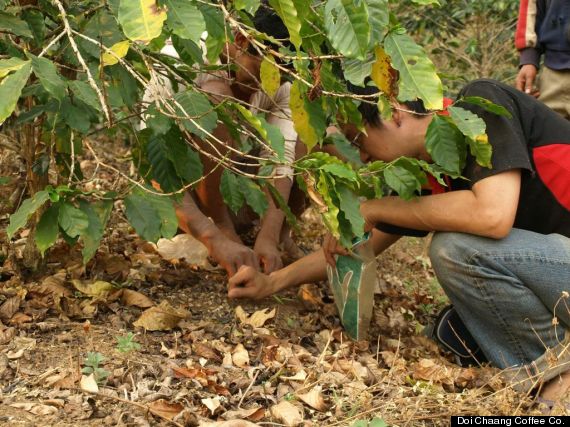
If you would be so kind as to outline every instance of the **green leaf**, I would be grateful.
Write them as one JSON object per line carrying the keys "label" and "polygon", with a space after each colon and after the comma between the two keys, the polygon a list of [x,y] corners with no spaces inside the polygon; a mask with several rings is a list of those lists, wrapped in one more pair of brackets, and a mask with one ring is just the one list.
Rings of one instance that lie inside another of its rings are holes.
{"label": "green leaf", "polygon": [[225,169],[222,174],[220,185],[220,191],[224,201],[233,212],[237,213],[243,205],[245,200],[243,194],[241,190],[241,186],[240,181],[237,175]]}
{"label": "green leaf", "polygon": [[481,97],[475,96],[470,96],[462,98],[457,102],[466,102],[480,107],[487,111],[500,116],[504,116],[510,119],[512,116],[508,109],[507,109],[501,105],[496,104],[487,99]]}
{"label": "green leaf", "polygon": [[[95,13],[87,22],[83,31],[86,36],[98,41],[105,46],[109,48],[115,44],[121,41],[125,38],[118,25],[116,17],[109,13],[105,8]],[[103,52],[99,46],[89,41],[82,39],[78,39],[78,42],[83,49],[93,57],[99,60]]]}
{"label": "green leaf", "polygon": [[356,182],[358,178],[357,177],[356,172],[347,165],[342,163],[331,163],[323,165],[320,169],[331,174],[337,176],[335,177],[343,178],[349,181]]}
{"label": "green leaf", "polygon": [[12,180],[10,177],[4,176],[0,176],[0,185],[5,185],[9,184]]}
{"label": "green leaf", "polygon": [[207,58],[211,63],[215,63],[221,53],[226,41],[225,23],[223,13],[216,7],[200,3],[198,6],[203,16],[205,22],[208,35],[205,42],[207,50]]}
{"label": "green leaf", "polygon": [[149,139],[146,145],[146,151],[148,160],[151,165],[151,172],[152,176],[160,185],[162,190],[166,192],[176,191],[182,187],[182,182],[178,175],[170,160],[169,149],[167,146],[166,138],[161,135],[152,135]]}
{"label": "green leaf", "polygon": [[374,60],[371,56],[367,61],[363,61],[356,59],[343,59],[342,64],[344,77],[350,82],[357,86],[364,87],[364,80],[370,76]]}
{"label": "green leaf", "polygon": [[31,70],[31,62],[28,62],[12,74],[5,77],[0,83],[0,124],[2,124],[6,118],[10,116],[16,107],[18,101],[21,93],[28,80]]}
{"label": "green leaf", "polygon": [[217,126],[217,115],[212,105],[206,96],[192,90],[186,90],[175,95],[176,101],[181,105],[182,111],[177,105],[176,109],[179,116],[190,117],[189,119],[183,119],[182,122],[184,127],[191,132],[202,138],[206,138]]}
{"label": "green leaf", "polygon": [[441,110],[443,107],[443,90],[441,81],[435,70],[435,67],[422,48],[407,34],[399,34],[392,32],[386,38],[384,44],[384,48],[392,60],[392,65],[400,74],[400,90],[398,99],[402,101],[412,101],[418,98],[422,100],[426,108],[430,110]]}
{"label": "green leaf", "polygon": [[167,7],[167,25],[172,29],[173,33],[184,39],[188,39],[196,43],[199,43],[202,33],[206,30],[206,25],[203,17],[196,6],[195,3],[187,0],[165,0],[165,4]]}
{"label": "green leaf", "polygon": [[296,232],[300,232],[297,222],[296,218],[288,204],[276,188],[265,179],[264,184],[265,188],[268,188],[273,199],[277,207],[283,211],[288,223]]}
{"label": "green leaf", "polygon": [[0,12],[0,31],[9,32],[18,36],[33,38],[33,35],[28,24],[24,21],[14,16],[4,12]]}
{"label": "green leaf", "polygon": [[8,237],[12,238],[16,231],[25,226],[30,216],[36,212],[49,198],[49,192],[43,190],[38,192],[30,198],[25,200],[17,211],[10,216],[10,223],[6,230]]}
{"label": "green leaf", "polygon": [[61,227],[67,235],[73,238],[80,236],[88,229],[89,223],[88,216],[82,211],[71,204],[66,202],[65,202],[60,205],[58,220]]}
{"label": "green leaf", "polygon": [[40,46],[44,43],[46,29],[45,20],[44,14],[38,10],[31,9],[27,9],[22,12],[22,16],[29,26],[32,32],[36,46]]}
{"label": "green leaf", "polygon": [[87,82],[78,80],[74,80],[69,82],[69,86],[74,95],[86,104],[93,108],[97,111],[101,112],[101,105],[98,97],[94,89]]}
{"label": "green leaf", "polygon": [[121,0],[118,13],[118,19],[123,29],[124,34],[131,40],[147,43],[160,35],[162,31],[163,24],[167,17],[166,12],[158,7],[155,0]]}
{"label": "green leaf", "polygon": [[466,138],[470,148],[470,152],[473,157],[475,157],[477,163],[483,167],[492,168],[491,158],[492,160],[492,147],[486,138],[478,138],[474,140],[470,138]]}
{"label": "green leaf", "polygon": [[18,70],[24,66],[28,61],[23,60],[17,57],[5,59],[0,60],[0,78],[2,78],[9,74],[12,71]]}
{"label": "green leaf", "polygon": [[27,54],[31,59],[33,72],[39,79],[42,85],[46,90],[49,93],[55,98],[60,101],[66,94],[65,90],[66,88],[66,83],[58,73],[56,68],[52,61],[42,57],[37,57],[29,53]]}
{"label": "green leaf", "polygon": [[238,180],[240,181],[240,190],[246,203],[253,209],[255,213],[261,217],[264,215],[267,210],[268,206],[267,198],[265,194],[258,185],[250,179],[245,177],[238,176]]}
{"label": "green leaf", "polygon": [[322,217],[325,224],[332,234],[337,237],[341,237],[339,221],[338,219],[339,213],[336,197],[333,184],[325,174],[319,173],[317,184],[317,191],[321,196],[326,205],[327,209],[326,211],[322,213]]}
{"label": "green leaf", "polygon": [[81,133],[86,133],[89,131],[91,124],[90,120],[91,116],[90,111],[85,104],[78,102],[72,103],[70,97],[65,97],[62,101],[60,109],[61,116],[67,125],[71,128]]}
{"label": "green leaf", "polygon": [[167,135],[167,145],[168,149],[166,155],[173,164],[178,176],[183,179],[185,183],[190,183],[199,180],[203,174],[203,167],[198,153],[192,149],[184,138],[180,136],[180,132],[176,128],[175,132],[170,131]]}
{"label": "green leaf", "polygon": [[341,156],[347,161],[351,163],[356,166],[363,166],[363,162],[361,161],[359,151],[355,146],[351,145],[347,138],[340,132],[336,132],[331,134],[325,138],[325,143],[329,142],[333,145]]}
{"label": "green leaf", "polygon": [[255,115],[249,110],[239,104],[234,104],[234,106],[254,129],[258,132],[261,137],[276,153],[279,160],[284,160],[285,152],[285,143],[283,135],[278,127],[268,123],[262,115]]}
{"label": "green leaf", "polygon": [[268,96],[272,98],[280,87],[281,78],[279,69],[272,58],[266,55],[260,65],[260,73],[261,85],[262,89],[266,92]]}
{"label": "green leaf", "polygon": [[86,264],[95,254],[100,244],[109,215],[113,205],[111,200],[107,200],[99,201],[91,204],[84,200],[80,200],[79,204],[81,211],[85,213],[88,219],[88,226],[81,235],[83,243],[82,256],[83,254],[83,263]]}
{"label": "green leaf", "polygon": [[384,169],[384,177],[387,184],[390,188],[397,192],[399,196],[406,200],[408,200],[420,193],[422,184],[426,183],[426,179],[425,174],[417,164],[410,159],[405,158],[401,158]]}
{"label": "green leaf", "polygon": [[236,10],[243,10],[253,16],[260,6],[260,0],[234,0],[234,6]]}
{"label": "green leaf", "polygon": [[355,58],[364,60],[367,52],[370,38],[370,29],[368,11],[365,1],[356,2],[353,0],[327,0],[325,8],[325,28],[329,39],[334,48],[348,58]]}
{"label": "green leaf", "polygon": [[442,167],[447,172],[455,176],[459,176],[465,165],[466,153],[466,149],[463,135],[453,123],[448,119],[438,115],[434,115],[428,127],[426,134],[426,149],[434,162]]}
{"label": "green leaf", "polygon": [[368,6],[369,20],[371,31],[371,36],[370,41],[372,47],[382,42],[389,22],[389,17],[388,0],[365,0]]}
{"label": "green leaf", "polygon": [[369,424],[369,427],[388,427],[387,423],[382,419],[380,418],[375,418],[371,420]]}
{"label": "green leaf", "polygon": [[368,427],[368,422],[365,420],[358,420],[354,422],[350,427]]}
{"label": "green leaf", "polygon": [[124,199],[125,207],[125,212],[130,224],[132,225],[139,236],[148,241],[152,242],[156,242],[161,236],[162,221],[158,211],[149,201],[147,197],[141,194],[134,193],[128,196]]}
{"label": "green leaf", "polygon": [[46,250],[52,246],[56,241],[59,234],[58,220],[59,210],[59,204],[53,204],[44,212],[37,225],[35,239],[36,245],[43,257]]}
{"label": "green leaf", "polygon": [[485,134],[486,128],[486,124],[480,117],[468,110],[455,106],[450,106],[447,108],[451,118],[461,132],[466,136],[474,140],[480,136]]}
{"label": "green leaf", "polygon": [[269,0],[269,3],[281,18],[288,30],[291,41],[298,51],[302,43],[302,39],[300,34],[301,28],[301,22],[299,18],[297,10],[293,1],[291,0]]}
{"label": "green leaf", "polygon": [[439,6],[440,4],[439,0],[412,0],[412,2],[413,2],[420,5],[430,5],[434,4]]}
{"label": "green leaf", "polygon": [[338,185],[337,188],[340,204],[340,209],[343,213],[346,219],[350,222],[353,236],[361,237],[364,233],[364,220],[360,212],[360,202],[357,195],[346,185]]}

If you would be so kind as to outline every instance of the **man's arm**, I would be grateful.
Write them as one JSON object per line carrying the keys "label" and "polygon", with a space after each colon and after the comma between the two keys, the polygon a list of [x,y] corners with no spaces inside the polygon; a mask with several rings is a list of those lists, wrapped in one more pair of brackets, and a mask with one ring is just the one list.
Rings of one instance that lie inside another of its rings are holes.
{"label": "man's arm", "polygon": [[252,250],[227,238],[213,222],[200,211],[191,194],[186,192],[181,204],[176,204],[175,207],[179,225],[182,230],[191,235],[205,245],[208,250],[210,256],[224,268],[231,277],[242,265],[247,265],[258,269],[258,260]]}
{"label": "man's arm", "polygon": [[[261,273],[250,267],[244,266],[228,281],[228,297],[233,298],[244,298],[261,299],[285,289],[303,284],[327,280],[327,263],[323,248],[300,259],[286,267],[268,275]],[[376,256],[393,244],[400,236],[391,235],[373,229],[371,240]]]}
{"label": "man's arm", "polygon": [[364,202],[361,206],[361,213],[368,224],[385,223],[403,227],[429,231],[450,231],[461,232],[498,239],[505,237],[510,231],[513,225],[517,210],[520,190],[521,174],[519,169],[503,172],[481,180],[474,184],[472,190],[454,191],[442,194],[419,197],[410,201],[406,201],[398,197],[386,197],[381,199]]}

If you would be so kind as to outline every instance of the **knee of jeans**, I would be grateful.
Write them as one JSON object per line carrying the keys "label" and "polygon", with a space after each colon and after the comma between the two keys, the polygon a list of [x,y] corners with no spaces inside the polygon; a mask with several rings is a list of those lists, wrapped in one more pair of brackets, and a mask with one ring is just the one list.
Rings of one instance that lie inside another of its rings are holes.
{"label": "knee of jeans", "polygon": [[436,232],[433,236],[429,252],[430,260],[435,272],[438,277],[445,276],[456,270],[459,264],[463,264],[468,254],[466,253],[471,247],[468,242],[470,236],[465,234],[452,232]]}

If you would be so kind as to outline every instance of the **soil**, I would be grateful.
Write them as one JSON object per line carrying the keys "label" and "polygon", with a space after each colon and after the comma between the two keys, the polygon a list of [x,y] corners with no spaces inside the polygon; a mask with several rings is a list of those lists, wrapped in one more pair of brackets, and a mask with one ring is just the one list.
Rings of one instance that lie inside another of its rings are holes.
{"label": "soil", "polygon": [[[378,259],[378,285],[369,340],[353,342],[343,332],[327,283],[306,286],[259,302],[231,301],[226,298],[226,275],[219,270],[199,269],[182,260],[170,261],[163,259],[152,245],[138,238],[122,216],[119,202],[97,255],[84,267],[79,249],[60,241],[49,253],[45,270],[35,275],[21,270],[18,264],[27,234],[25,229],[9,245],[5,234],[0,235],[0,421],[2,425],[43,426],[145,426],[149,425],[220,426],[263,425],[356,426],[401,425],[447,425],[451,415],[486,414],[541,414],[531,397],[519,395],[503,384],[496,369],[488,367],[461,368],[420,332],[447,303],[430,266],[426,240],[404,238]],[[317,214],[311,209],[304,213],[296,240],[306,252],[317,249],[324,229]],[[151,331],[133,325],[150,306],[167,314],[164,331]],[[265,320],[253,326],[239,319],[241,311]],[[94,160],[88,158],[82,166],[88,171]],[[0,229],[6,228],[7,216],[1,218]],[[0,187],[0,198],[10,193]],[[88,365],[96,369],[97,383]],[[0,176],[18,172],[2,170]]]}

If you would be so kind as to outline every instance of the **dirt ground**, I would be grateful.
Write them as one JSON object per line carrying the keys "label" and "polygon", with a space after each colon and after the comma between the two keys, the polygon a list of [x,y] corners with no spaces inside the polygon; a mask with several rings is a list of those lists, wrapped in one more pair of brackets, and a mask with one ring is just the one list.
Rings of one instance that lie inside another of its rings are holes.
{"label": "dirt ground", "polygon": [[[309,285],[256,303],[226,299],[226,276],[220,271],[197,268],[186,262],[163,260],[153,246],[137,237],[116,208],[100,250],[87,266],[82,265],[80,250],[61,242],[49,253],[46,269],[39,275],[28,275],[18,265],[27,235],[25,229],[9,245],[5,234],[6,214],[0,222],[0,424],[19,426],[145,426],[150,425],[205,426],[292,425],[319,426],[448,425],[450,415],[485,414],[540,414],[531,397],[521,396],[504,385],[493,368],[461,368],[420,332],[447,302],[429,264],[425,240],[405,238],[378,259],[378,278],[373,319],[368,341],[352,342],[343,332],[327,284]],[[304,214],[297,240],[305,252],[317,248],[324,230],[317,215],[311,209]],[[17,174],[18,170],[10,169],[4,156],[2,175]],[[0,187],[0,201],[10,195],[12,190]],[[150,331],[159,325],[164,331]]]}

